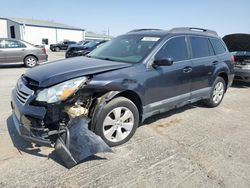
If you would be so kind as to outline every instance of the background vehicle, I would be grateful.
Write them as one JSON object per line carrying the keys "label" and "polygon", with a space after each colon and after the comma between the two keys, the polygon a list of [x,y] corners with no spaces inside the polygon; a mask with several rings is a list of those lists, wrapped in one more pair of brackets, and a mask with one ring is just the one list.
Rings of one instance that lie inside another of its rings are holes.
{"label": "background vehicle", "polygon": [[[114,146],[122,144],[129,140],[134,134],[139,123],[151,116],[157,114],[201,100],[209,107],[217,107],[221,102],[227,89],[231,86],[234,75],[233,64],[230,54],[221,38],[217,36],[216,32],[204,29],[190,28],[176,28],[169,31],[150,29],[136,30],[115,38],[91,52],[87,57],[78,57],[63,60],[37,67],[28,71],[19,79],[16,87],[12,93],[13,118],[17,128],[24,127],[23,123],[28,124],[25,129],[30,126],[33,127],[20,133],[34,141],[40,141],[48,143],[53,142],[51,135],[58,135],[58,131],[68,126],[69,118],[79,116],[90,120],[89,129],[95,132],[110,146]],[[26,94],[24,99],[19,96],[20,92]],[[43,122],[42,126],[39,122]]]}
{"label": "background vehicle", "polygon": [[92,40],[94,41],[89,41],[81,44],[81,45],[78,44],[74,45],[70,45],[67,50],[65,54],[65,56],[66,58],[78,56],[84,56],[91,52],[91,51],[95,49],[100,45],[108,41],[104,40],[97,41],[99,40]]}
{"label": "background vehicle", "polygon": [[12,39],[4,38],[0,38],[0,63],[24,63],[26,67],[33,67],[40,63],[47,61],[48,57],[48,56],[44,47],[42,47],[36,46],[24,41]]}
{"label": "background vehicle", "polygon": [[250,82],[250,34],[232,34],[230,35],[224,36],[223,39],[232,55],[234,56],[235,60],[235,75],[234,79],[238,81]]}
{"label": "background vehicle", "polygon": [[77,44],[76,43],[75,41],[70,41],[67,40],[63,41],[57,44],[51,44],[50,46],[50,50],[53,51],[59,52],[61,50],[67,50],[68,46],[73,44]]}

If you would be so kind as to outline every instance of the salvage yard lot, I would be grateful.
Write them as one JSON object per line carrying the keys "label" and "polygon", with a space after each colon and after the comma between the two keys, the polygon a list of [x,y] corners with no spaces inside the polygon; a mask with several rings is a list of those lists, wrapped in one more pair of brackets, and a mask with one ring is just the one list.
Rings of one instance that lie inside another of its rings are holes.
{"label": "salvage yard lot", "polygon": [[[139,127],[134,137],[127,143],[121,146],[113,148],[114,153],[98,154],[69,170],[62,166],[60,161],[53,152],[53,148],[38,147],[22,140],[17,134],[11,120],[10,93],[20,75],[24,73],[27,69],[17,65],[13,66],[0,66],[0,91],[1,95],[0,106],[0,187],[55,187],[59,186],[66,187],[101,187],[180,187],[250,187],[250,108],[250,84],[236,83],[228,91],[221,105],[216,108],[206,108],[199,104],[191,105],[150,118]],[[56,53],[49,53],[49,60],[64,59],[64,52]]]}

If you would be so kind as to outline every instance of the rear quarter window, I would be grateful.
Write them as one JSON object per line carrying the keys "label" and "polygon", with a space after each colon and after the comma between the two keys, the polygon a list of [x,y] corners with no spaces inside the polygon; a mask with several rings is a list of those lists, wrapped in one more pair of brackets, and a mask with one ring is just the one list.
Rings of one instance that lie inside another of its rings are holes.
{"label": "rear quarter window", "polygon": [[210,39],[211,42],[216,55],[222,54],[226,52],[226,49],[220,40],[216,39]]}

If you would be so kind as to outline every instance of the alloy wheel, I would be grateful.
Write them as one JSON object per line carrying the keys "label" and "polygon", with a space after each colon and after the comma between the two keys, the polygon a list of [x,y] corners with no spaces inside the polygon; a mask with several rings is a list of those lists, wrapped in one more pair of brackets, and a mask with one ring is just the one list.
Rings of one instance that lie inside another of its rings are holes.
{"label": "alloy wheel", "polygon": [[224,84],[222,82],[218,82],[215,86],[214,88],[213,95],[213,100],[215,104],[217,104],[222,100],[224,92]]}
{"label": "alloy wheel", "polygon": [[119,142],[123,140],[129,135],[133,128],[134,124],[134,116],[133,114],[128,108],[124,107],[116,107],[118,108],[114,108],[112,111],[108,113],[104,120],[103,125],[103,134],[105,138],[111,142]]}

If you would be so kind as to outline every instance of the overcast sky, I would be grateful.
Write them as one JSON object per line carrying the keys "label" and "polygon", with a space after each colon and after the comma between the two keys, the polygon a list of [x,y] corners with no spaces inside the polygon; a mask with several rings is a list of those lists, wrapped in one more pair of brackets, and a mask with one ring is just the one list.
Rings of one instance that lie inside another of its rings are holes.
{"label": "overcast sky", "polygon": [[0,17],[12,17],[29,18],[47,20],[52,20],[66,24],[83,28],[87,30],[102,33],[109,29],[111,35],[116,36],[124,33],[130,30],[138,28],[153,28],[168,29],[179,26],[188,26],[201,27],[216,30],[219,34],[221,36],[232,33],[250,33],[250,0],[239,0],[235,1],[231,0],[207,0],[206,2],[201,0],[191,0],[187,1],[175,0],[170,1],[166,0],[144,0],[139,1],[133,0],[90,0],[86,1],[82,0],[73,0],[69,1],[57,0],[27,0],[23,1],[17,0],[13,0],[9,1],[5,0],[1,0],[0,5],[1,9],[0,13]]}

